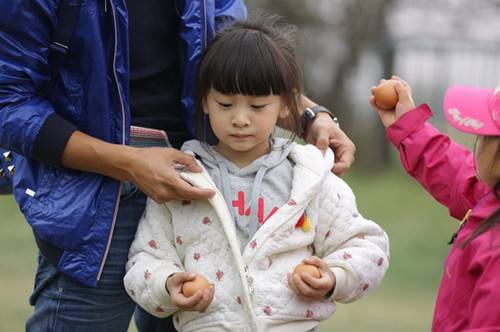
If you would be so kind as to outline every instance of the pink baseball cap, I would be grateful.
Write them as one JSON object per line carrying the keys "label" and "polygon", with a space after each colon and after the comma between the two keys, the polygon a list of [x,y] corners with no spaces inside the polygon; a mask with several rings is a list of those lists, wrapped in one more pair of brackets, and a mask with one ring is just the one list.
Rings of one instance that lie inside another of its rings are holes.
{"label": "pink baseball cap", "polygon": [[461,131],[472,134],[484,136],[500,136],[500,85],[496,89],[490,88],[477,88],[462,86],[452,86],[446,92],[444,99],[444,112],[447,119],[452,126]]}

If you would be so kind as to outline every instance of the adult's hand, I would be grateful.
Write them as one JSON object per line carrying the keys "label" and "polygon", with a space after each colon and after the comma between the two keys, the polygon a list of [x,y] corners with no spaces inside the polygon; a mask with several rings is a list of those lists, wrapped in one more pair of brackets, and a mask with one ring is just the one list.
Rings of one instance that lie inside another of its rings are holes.
{"label": "adult's hand", "polygon": [[354,161],[356,148],[354,144],[342,130],[337,123],[335,123],[329,115],[325,113],[318,113],[306,130],[306,138],[307,142],[316,145],[319,149],[323,151],[330,147],[333,149],[335,156],[335,162],[332,170],[335,174],[340,176],[348,172]]}
{"label": "adult's hand", "polygon": [[214,195],[214,191],[207,189],[202,189],[194,187],[181,178],[176,170],[179,166],[193,172],[202,172],[200,168],[193,157],[175,149],[154,147],[155,148],[135,148],[132,157],[132,161],[128,170],[130,176],[130,180],[136,184],[145,194],[160,204],[172,200],[190,200],[208,198]]}
{"label": "adult's hand", "polygon": [[191,200],[208,198],[215,194],[212,190],[196,188],[181,179],[175,169],[180,165],[193,172],[200,172],[201,170],[192,156],[171,148],[136,148],[128,146],[108,143],[77,131],[72,134],[65,147],[62,158],[62,164],[68,168],[105,175],[121,181],[132,181],[147,195],[160,204],[170,200]]}
{"label": "adult's hand", "polygon": [[[356,148],[354,144],[349,138],[341,129],[337,123],[333,121],[329,114],[323,113],[318,113],[306,129],[305,137],[307,142],[316,145],[320,150],[324,151],[329,147],[331,147],[335,155],[335,162],[332,170],[336,175],[340,176],[348,172],[355,159]],[[316,103],[302,94],[301,99],[302,109],[316,105]]]}

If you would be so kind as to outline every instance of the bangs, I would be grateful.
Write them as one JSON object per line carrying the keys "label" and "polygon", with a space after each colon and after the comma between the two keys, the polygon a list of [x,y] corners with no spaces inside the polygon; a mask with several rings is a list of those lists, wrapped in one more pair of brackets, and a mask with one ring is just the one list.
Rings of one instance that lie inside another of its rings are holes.
{"label": "bangs", "polygon": [[253,30],[240,30],[235,33],[222,36],[219,44],[225,46],[209,49],[200,69],[200,82],[203,82],[200,90],[205,97],[212,88],[221,93],[232,95],[236,94],[262,96],[271,94],[278,95],[286,95],[301,89],[294,84],[295,80],[291,77],[296,73],[297,68],[290,68],[285,63],[289,63],[283,54],[278,51],[270,39],[261,33]]}

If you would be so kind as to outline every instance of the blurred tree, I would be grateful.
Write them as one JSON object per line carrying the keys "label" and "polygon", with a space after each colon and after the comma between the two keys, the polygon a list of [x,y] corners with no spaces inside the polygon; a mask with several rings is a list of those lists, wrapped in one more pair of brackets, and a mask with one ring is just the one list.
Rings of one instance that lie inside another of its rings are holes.
{"label": "blurred tree", "polygon": [[[353,73],[357,69],[360,58],[368,48],[374,48],[382,61],[386,77],[392,73],[393,59],[392,45],[388,36],[386,25],[386,17],[389,9],[394,0],[322,0],[312,1],[290,0],[255,0],[248,3],[251,10],[261,8],[273,13],[283,16],[286,21],[296,24],[305,34],[307,41],[307,47],[304,51],[306,89],[308,96],[334,110],[340,119],[344,130],[352,137],[356,136],[355,130],[363,130],[359,126],[353,127],[354,118],[352,100],[349,91],[348,83]],[[381,139],[375,141],[371,140],[370,149],[370,167],[384,166],[388,161],[388,149],[384,136],[381,132],[374,134]],[[321,75],[318,79],[314,79],[314,73]]]}

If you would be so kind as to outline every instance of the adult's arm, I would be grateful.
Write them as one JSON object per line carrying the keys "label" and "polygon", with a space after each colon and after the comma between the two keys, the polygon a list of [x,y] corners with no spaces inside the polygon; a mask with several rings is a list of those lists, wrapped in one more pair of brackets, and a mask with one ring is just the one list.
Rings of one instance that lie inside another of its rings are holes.
{"label": "adult's arm", "polygon": [[[15,2],[9,1],[0,1],[0,146],[26,156],[54,164],[59,160],[63,149],[66,142],[76,128],[70,123],[55,113],[52,104],[42,97],[43,93],[50,81],[50,71],[48,63],[48,58],[50,35],[54,28],[57,20],[57,1],[20,0]],[[46,138],[49,144],[45,145]]]}
{"label": "adult's arm", "polygon": [[64,149],[62,160],[63,166],[83,171],[92,172],[108,176],[121,181],[132,181],[148,196],[160,203],[175,199],[196,199],[207,198],[213,195],[213,191],[206,189],[195,188],[180,178],[176,170],[179,165],[184,166],[191,171],[197,172],[201,171],[193,157],[172,148],[136,148],[128,146],[104,142],[79,131],[75,131],[69,139]]}
{"label": "adult's arm", "polygon": [[50,82],[51,74],[48,59],[50,37],[57,21],[58,1],[22,0],[17,2],[7,1],[0,1],[0,146],[31,158],[56,166],[63,166],[83,171],[92,172],[112,177],[118,180],[129,180],[134,182],[148,195],[158,201],[164,201],[176,198],[181,199],[190,199],[207,197],[213,193],[191,187],[180,179],[174,168],[176,163],[183,164],[193,171],[199,170],[191,157],[171,149],[137,149],[104,142],[78,131],[74,125],[56,113],[51,103],[43,97],[43,92]]}
{"label": "adult's arm", "polygon": [[[307,142],[316,145],[319,149],[325,151],[329,146],[333,149],[335,156],[335,162],[333,166],[332,171],[339,176],[348,172],[355,158],[356,147],[353,143],[336,122],[326,113],[318,113],[306,129],[305,138]],[[313,106],[317,104],[302,94],[300,111],[302,115],[305,108]],[[284,122],[280,125],[285,129],[293,131],[293,126],[289,123]]]}

